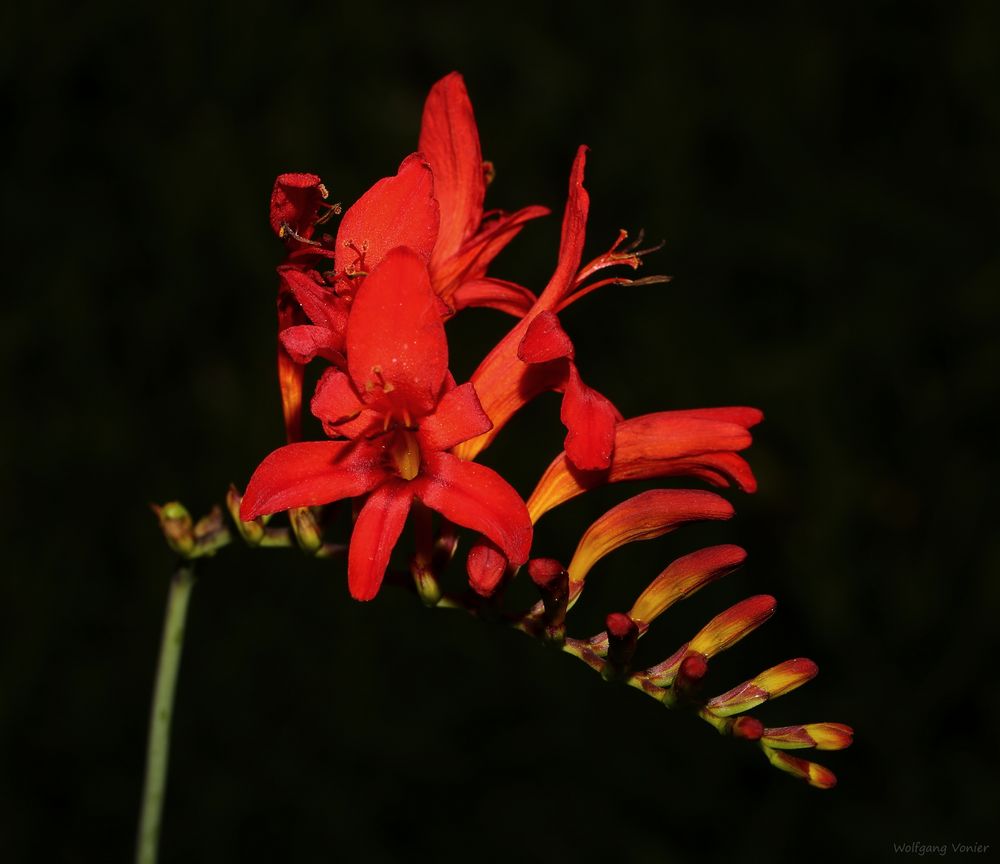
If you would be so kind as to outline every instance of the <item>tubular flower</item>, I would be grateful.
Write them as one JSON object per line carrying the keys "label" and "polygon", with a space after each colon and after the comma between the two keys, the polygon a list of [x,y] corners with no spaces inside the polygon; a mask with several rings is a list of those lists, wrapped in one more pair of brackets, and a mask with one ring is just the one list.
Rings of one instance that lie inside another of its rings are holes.
{"label": "tubular flower", "polygon": [[[465,458],[473,458],[486,447],[519,409],[543,392],[553,390],[563,393],[561,420],[568,430],[565,445],[568,459],[577,468],[585,470],[606,470],[611,463],[615,444],[615,426],[622,416],[607,398],[584,384],[575,363],[573,344],[559,323],[556,313],[598,286],[583,283],[598,270],[620,264],[638,268],[642,252],[618,251],[622,236],[609,252],[580,270],[590,198],[583,185],[586,148],[580,147],[572,168],[556,269],[543,292],[523,318],[485,358],[471,377],[493,426],[489,432],[463,445],[459,452]],[[613,279],[599,283],[633,284],[633,280]]]}
{"label": "tubular flower", "polygon": [[414,498],[453,522],[484,534],[515,564],[526,562],[533,532],[525,505],[511,486],[490,468],[462,461],[448,451],[455,445],[490,428],[472,384],[456,386],[447,371],[447,345],[437,301],[431,287],[424,257],[404,246],[386,253],[357,290],[346,332],[347,371],[332,367],[324,373],[311,404],[327,433],[340,440],[293,443],[271,453],[254,472],[241,505],[240,516],[244,521],[290,508],[320,505],[344,498],[368,495],[356,521],[349,549],[348,578],[351,595],[363,601],[375,597]]}
{"label": "tubular flower", "polygon": [[606,471],[582,471],[574,467],[567,451],[559,454],[542,476],[528,501],[533,523],[551,509],[589,489],[608,483],[668,476],[693,476],[719,486],[733,485],[748,493],[756,490],[756,481],[748,465],[736,451],[745,449],[752,441],[749,429],[760,422],[764,416],[758,409],[744,407],[732,407],[660,412],[636,417],[618,423],[614,430],[613,458]]}
{"label": "tubular flower", "polygon": [[435,291],[452,311],[475,306],[491,307],[519,317],[531,308],[536,299],[532,291],[512,283],[487,277],[486,270],[494,258],[520,231],[526,222],[549,213],[548,207],[530,206],[509,214],[499,211],[483,212],[486,185],[492,176],[492,164],[483,162],[478,131],[471,103],[462,76],[453,71],[433,86],[424,105],[418,149],[429,164],[434,177],[435,196],[441,208],[441,223],[430,261],[430,276]]}

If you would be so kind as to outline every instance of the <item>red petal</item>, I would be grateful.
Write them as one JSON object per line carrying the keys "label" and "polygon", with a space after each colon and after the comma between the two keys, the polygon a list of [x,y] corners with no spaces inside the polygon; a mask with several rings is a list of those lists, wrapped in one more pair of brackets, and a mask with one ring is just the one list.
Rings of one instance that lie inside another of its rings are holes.
{"label": "red petal", "polygon": [[744,425],[694,416],[699,412],[669,411],[645,415],[619,422],[615,428],[614,456],[608,470],[600,472],[586,472],[574,468],[565,453],[559,455],[549,466],[528,501],[529,510],[536,521],[542,514],[588,489],[605,483],[689,473],[720,483],[731,477],[750,491],[752,487],[752,476],[746,463],[733,452],[746,448],[751,442],[751,436]]}
{"label": "red petal", "polygon": [[433,196],[433,182],[429,165],[417,154],[412,154],[402,162],[396,175],[379,181],[364,194],[343,216],[338,230],[335,253],[335,271],[337,275],[372,271],[392,248],[406,246],[417,253],[426,264],[429,260],[438,230],[438,205]]}
{"label": "red petal", "polygon": [[452,256],[477,229],[482,218],[485,183],[482,157],[478,133],[472,107],[461,74],[454,72],[437,82],[431,90],[424,106],[418,149],[430,165],[434,178],[434,193],[440,205],[441,216],[439,233],[432,257],[434,266]]}
{"label": "red petal", "polygon": [[306,364],[316,357],[320,356],[338,365],[346,365],[346,361],[337,346],[343,347],[343,334],[338,338],[335,333],[325,326],[299,325],[284,329],[279,334],[281,345],[296,364]]}
{"label": "red petal", "polygon": [[447,450],[459,443],[489,431],[493,426],[482,408],[472,383],[466,383],[449,391],[442,396],[434,412],[420,421],[417,437],[423,451]]}
{"label": "red petal", "polygon": [[524,316],[532,307],[538,298],[528,289],[511,282],[492,278],[482,278],[464,282],[451,294],[450,301],[455,311],[472,307],[483,307],[492,308],[519,318]]}
{"label": "red petal", "polygon": [[366,442],[342,442],[324,441],[289,444],[269,454],[254,472],[241,503],[240,514],[241,521],[250,521],[257,517],[297,507],[320,505],[366,493],[384,479],[387,473],[381,465],[381,448]]}
{"label": "red petal", "polygon": [[340,339],[340,346],[335,346],[336,350],[341,350],[349,312],[349,303],[336,295],[332,289],[323,283],[319,274],[312,270],[305,270],[292,266],[282,266],[277,269],[283,288],[290,292],[313,324],[327,327]]}
{"label": "red petal", "polygon": [[440,453],[425,454],[423,472],[412,482],[416,495],[429,507],[455,523],[480,532],[493,541],[515,566],[523,564],[528,558],[532,536],[532,526],[523,501],[513,488],[495,472],[484,466],[470,462],[465,462],[450,454]]}
{"label": "red petal", "polygon": [[518,347],[518,356],[524,363],[537,364],[561,358],[573,358],[574,348],[571,340],[562,327],[556,314],[547,310],[541,312],[532,319],[525,334]]}
{"label": "red petal", "polygon": [[571,172],[569,191],[562,227],[559,255],[556,270],[539,299],[545,308],[553,308],[573,288],[582,257],[589,206],[589,196],[583,185],[587,146],[581,146],[578,150]]}
{"label": "red petal", "polygon": [[270,224],[276,235],[282,236],[282,227],[286,225],[302,237],[307,239],[311,236],[321,203],[328,196],[319,176],[306,173],[287,173],[281,175],[276,179],[272,192],[270,206]]}
{"label": "red petal", "polygon": [[601,470],[609,467],[614,452],[616,423],[621,419],[620,413],[608,399],[582,382],[575,364],[570,362],[566,388],[561,407],[560,418],[568,431],[564,445],[567,456],[576,468],[587,470]]}
{"label": "red petal", "polygon": [[317,383],[315,392],[309,406],[314,416],[323,423],[323,430],[328,435],[340,434],[339,427],[357,417],[365,406],[351,384],[351,379],[338,369],[327,369]]}
{"label": "red petal", "polygon": [[388,402],[386,409],[422,417],[434,408],[447,370],[447,344],[444,329],[425,265],[415,252],[404,246],[391,251],[364,281],[355,298],[347,332],[348,369],[357,391],[366,402],[373,403],[384,395]]}
{"label": "red petal", "polygon": [[508,566],[508,560],[490,540],[480,537],[471,547],[466,560],[466,567],[470,585],[478,594],[484,597],[490,597],[496,590]]}
{"label": "red petal", "polygon": [[348,580],[350,593],[354,599],[365,601],[374,599],[382,582],[391,554],[404,526],[412,501],[412,492],[407,483],[387,481],[372,492],[359,513],[351,538],[348,555]]}

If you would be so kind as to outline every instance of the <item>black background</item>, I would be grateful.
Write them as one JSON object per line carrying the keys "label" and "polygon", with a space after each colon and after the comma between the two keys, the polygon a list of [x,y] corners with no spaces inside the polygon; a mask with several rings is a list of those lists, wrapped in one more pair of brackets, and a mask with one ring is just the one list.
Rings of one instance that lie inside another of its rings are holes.
{"label": "black background", "polygon": [[[491,271],[540,290],[553,266],[569,167],[577,143],[590,144],[588,256],[604,250],[621,226],[667,241],[645,270],[672,274],[670,285],[601,291],[564,314],[584,376],[629,415],[670,408],[750,403],[767,413],[749,454],[762,488],[755,497],[728,493],[739,515],[726,526],[697,527],[615,554],[593,573],[573,631],[589,636],[675,556],[713,542],[738,542],[750,551],[749,565],[659,621],[639,657],[655,663],[723,607],[756,592],[779,597],[776,619],[713,667],[710,686],[722,690],[783,658],[807,654],[822,667],[818,680],[760,712],[770,724],[838,720],[857,728],[854,748],[820,756],[841,778],[834,792],[816,791],[770,768],[752,746],[720,738],[696,719],[675,715],[511,631],[420,605],[395,589],[364,606],[348,599],[343,565],[233,547],[200,569],[180,678],[162,861],[495,861],[873,860],[892,857],[892,843],[996,843],[998,542],[987,508],[995,483],[998,241],[999,18],[995,4],[862,4],[806,14],[795,3],[734,11],[694,4],[397,5],[375,3],[162,5],[143,13],[126,4],[8,7],[0,34],[6,204],[2,459],[4,560],[0,593],[0,856],[5,861],[123,861],[132,855],[152,677],[171,562],[147,505],[177,497],[202,513],[283,439],[273,365],[274,266],[283,254],[266,223],[269,187],[279,171],[316,171],[346,205],[415,148],[423,96],[450,69],[464,72],[496,177],[487,204],[508,209],[543,202],[557,214],[528,228]],[[520,415],[485,457],[525,493],[559,446],[558,399],[550,396]],[[535,553],[568,558],[582,529],[627,491],[617,488],[581,498],[541,521]],[[462,381],[509,322],[497,313],[473,310],[451,325],[453,370]]]}

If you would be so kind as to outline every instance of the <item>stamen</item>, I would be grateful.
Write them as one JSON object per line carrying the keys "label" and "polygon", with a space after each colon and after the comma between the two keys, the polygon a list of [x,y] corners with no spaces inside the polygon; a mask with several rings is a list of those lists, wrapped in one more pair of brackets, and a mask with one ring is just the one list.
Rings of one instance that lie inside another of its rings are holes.
{"label": "stamen", "polygon": [[347,240],[344,244],[345,247],[354,251],[357,257],[355,261],[345,267],[345,273],[350,276],[363,276],[367,275],[367,266],[364,259],[368,249],[368,240],[363,241],[360,249],[355,242],[351,240]]}
{"label": "stamen", "polygon": [[302,243],[314,246],[318,246],[322,245],[318,241],[314,241],[306,238],[297,233],[288,223],[282,223],[279,229],[278,234],[279,238],[284,239],[290,237]]}
{"label": "stamen", "polygon": [[635,270],[641,266],[643,255],[660,250],[665,244],[664,240],[648,248],[638,249],[644,238],[644,231],[640,229],[635,240],[624,246],[622,245],[628,237],[628,231],[620,229],[618,236],[608,251],[592,260],[579,271],[573,283],[573,291],[564,298],[553,311],[560,312],[572,303],[600,287],[611,284],[622,285],[652,284],[669,281],[669,276],[655,276],[634,280],[623,277],[608,278],[589,285],[582,284],[600,270],[619,265],[628,266]]}
{"label": "stamen", "polygon": [[[325,212],[317,218],[315,224],[317,225],[321,225],[327,222],[332,216],[342,214],[342,206],[338,201],[337,203],[331,204],[322,203],[320,206],[325,209]],[[326,191],[324,187],[320,187],[324,193],[324,197],[326,197]]]}

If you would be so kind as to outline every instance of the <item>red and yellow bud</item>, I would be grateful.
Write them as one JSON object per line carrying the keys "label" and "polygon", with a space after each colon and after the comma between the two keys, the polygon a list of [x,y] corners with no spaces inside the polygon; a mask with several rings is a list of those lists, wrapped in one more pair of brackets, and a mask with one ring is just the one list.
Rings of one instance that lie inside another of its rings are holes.
{"label": "red and yellow bud", "polygon": [[796,658],[777,665],[761,673],[756,677],[709,701],[706,706],[718,716],[728,716],[745,712],[773,698],[778,697],[799,687],[818,675],[818,668],[814,662],[805,658]]}
{"label": "red and yellow bud", "polygon": [[765,729],[761,740],[767,747],[778,749],[797,749],[840,750],[849,747],[853,742],[853,729],[849,726],[839,723],[815,723],[795,726],[769,728]]}
{"label": "red and yellow bud", "polygon": [[757,595],[734,605],[711,620],[688,644],[688,651],[701,653],[710,658],[727,649],[751,633],[773,614],[776,604],[775,598],[768,595]]}
{"label": "red and yellow bud", "polygon": [[633,497],[611,509],[590,526],[581,539],[568,568],[571,587],[570,608],[578,597],[587,574],[599,560],[627,543],[656,538],[677,528],[687,522],[706,519],[729,519],[733,513],[732,504],[707,490],[650,490]]}
{"label": "red and yellow bud", "polygon": [[647,625],[678,601],[686,598],[713,581],[727,575],[741,565],[746,557],[746,552],[737,545],[721,545],[700,550],[675,560],[644,590],[628,614],[643,625]]}
{"label": "red and yellow bud", "polygon": [[805,780],[812,786],[822,789],[830,789],[836,786],[837,780],[833,772],[824,766],[791,755],[781,750],[776,750],[764,745],[761,738],[763,751],[772,765],[801,779]]}

